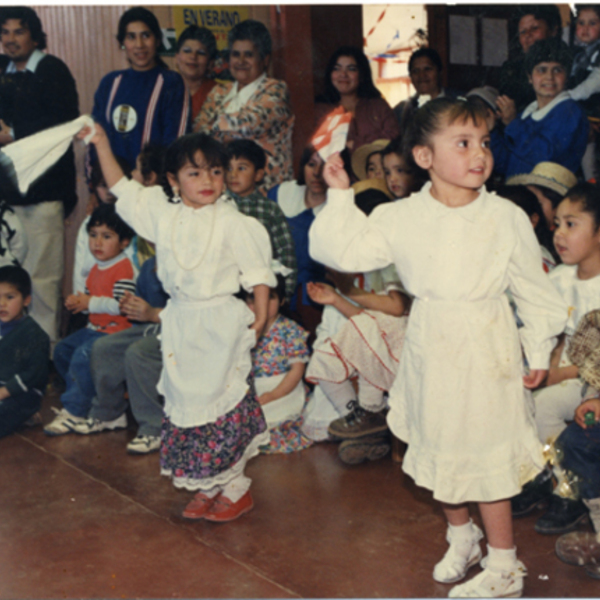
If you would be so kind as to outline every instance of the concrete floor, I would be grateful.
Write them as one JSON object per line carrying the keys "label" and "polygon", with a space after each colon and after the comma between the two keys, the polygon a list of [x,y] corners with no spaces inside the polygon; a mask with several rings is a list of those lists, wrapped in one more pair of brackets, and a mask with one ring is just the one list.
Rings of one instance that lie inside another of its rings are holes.
{"label": "concrete floor", "polygon": [[[431,570],[446,550],[444,518],[429,492],[416,487],[389,458],[349,468],[338,461],[336,444],[323,443],[295,455],[260,456],[249,463],[247,473],[253,480],[254,510],[232,523],[187,522],[179,515],[193,494],[175,490],[168,480],[159,476],[158,455],[128,456],[124,448],[135,429],[87,436],[69,435],[49,438],[37,427],[0,440],[0,598],[174,598],[403,597],[445,597],[451,586],[433,582]],[[540,536],[532,530],[539,512],[514,523],[519,556],[530,570],[524,584],[526,597],[599,597],[600,583],[586,576],[582,568],[565,565],[554,555],[555,536]],[[51,420],[50,405],[57,405],[56,394],[44,399],[44,422]]]}

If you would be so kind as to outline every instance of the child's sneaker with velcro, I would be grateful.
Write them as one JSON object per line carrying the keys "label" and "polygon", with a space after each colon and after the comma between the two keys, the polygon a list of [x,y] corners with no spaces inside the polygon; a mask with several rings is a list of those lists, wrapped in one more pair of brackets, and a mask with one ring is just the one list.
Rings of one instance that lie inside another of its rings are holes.
{"label": "child's sneaker with velcro", "polygon": [[86,435],[106,431],[110,431],[118,429],[122,429],[127,427],[127,418],[125,412],[116,419],[111,421],[104,421],[94,418],[90,418],[86,419],[82,422],[75,424],[72,429],[79,434]]}
{"label": "child's sneaker with velcro", "polygon": [[52,406],[51,408],[56,414],[56,416],[52,422],[45,426],[43,430],[46,435],[51,436],[55,436],[62,435],[73,432],[76,425],[84,422],[85,418],[72,415],[66,408],[58,409]]}
{"label": "child's sneaker with velcro", "polygon": [[160,448],[160,436],[138,435],[127,444],[127,452],[130,454],[146,454],[158,451]]}

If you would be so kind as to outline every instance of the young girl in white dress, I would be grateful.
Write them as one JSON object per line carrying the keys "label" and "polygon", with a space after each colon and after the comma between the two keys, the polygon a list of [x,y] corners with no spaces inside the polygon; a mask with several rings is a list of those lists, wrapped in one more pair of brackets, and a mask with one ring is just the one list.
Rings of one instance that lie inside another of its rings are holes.
{"label": "young girl in white dress", "polygon": [[[106,181],[117,199],[117,211],[144,238],[156,245],[158,276],[170,298],[165,309],[161,312],[163,368],[158,387],[165,400],[160,453],[161,473],[171,477],[175,486],[198,492],[183,512],[183,517],[221,522],[233,520],[254,507],[249,488],[252,481],[243,474],[245,465],[269,439],[266,423],[250,378],[251,364],[250,352],[266,323],[269,288],[277,283],[271,269],[271,245],[265,228],[256,220],[239,213],[234,203],[224,195],[227,154],[220,143],[203,134],[192,134],[178,139],[169,147],[165,160],[165,171],[174,196],[170,201],[161,186],[146,187],[124,177],[112,153],[106,135],[98,125],[93,139]],[[254,312],[242,301],[234,297],[241,285],[254,295]],[[88,134],[87,128],[78,137]]]}
{"label": "young girl in white dress", "polygon": [[[566,308],[542,268],[539,246],[527,216],[516,205],[484,190],[493,165],[485,116],[470,101],[433,100],[417,111],[405,142],[418,166],[428,171],[431,181],[404,201],[378,206],[368,218],[356,208],[339,155],[329,158],[324,174],[329,187],[327,203],[310,230],[310,247],[312,258],[340,271],[363,272],[395,264],[404,287],[414,298],[397,376],[390,392],[388,423],[394,434],[409,444],[402,467],[419,485],[430,489],[441,504],[448,523],[449,549],[433,571],[434,580],[445,583],[459,581],[482,556],[479,543],[484,533],[470,520],[467,502],[478,502],[489,546],[482,574],[450,590],[450,597],[521,596],[525,566],[515,557],[510,500],[530,475],[543,469],[544,461],[524,389],[537,387],[545,377],[555,336],[562,331],[567,315]],[[510,287],[525,325],[518,333],[505,291]],[[531,368],[524,376],[519,336]]]}

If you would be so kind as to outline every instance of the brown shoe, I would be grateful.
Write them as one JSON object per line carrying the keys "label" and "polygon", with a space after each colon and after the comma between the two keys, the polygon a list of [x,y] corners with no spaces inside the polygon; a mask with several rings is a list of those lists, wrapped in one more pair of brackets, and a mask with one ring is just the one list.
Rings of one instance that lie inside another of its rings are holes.
{"label": "brown shoe", "polygon": [[359,464],[367,460],[373,461],[384,457],[390,452],[391,446],[389,436],[385,435],[360,437],[360,439],[344,440],[339,446],[338,451],[338,455],[342,462],[349,465],[354,465]]}
{"label": "brown shoe", "polygon": [[386,411],[373,412],[367,411],[360,406],[357,401],[353,400],[348,403],[347,407],[350,411],[347,415],[331,422],[328,428],[328,433],[335,438],[342,439],[354,439],[369,435],[373,435],[387,431]]}
{"label": "brown shoe", "polygon": [[211,498],[207,496],[203,493],[199,492],[194,497],[191,502],[187,505],[182,514],[183,517],[187,519],[195,520],[204,518],[206,514],[218,498],[219,494]]}
{"label": "brown shoe", "polygon": [[249,489],[238,501],[234,503],[229,499],[223,495],[219,496],[209,509],[204,518],[209,521],[216,522],[226,522],[234,520],[252,509],[254,505]]}

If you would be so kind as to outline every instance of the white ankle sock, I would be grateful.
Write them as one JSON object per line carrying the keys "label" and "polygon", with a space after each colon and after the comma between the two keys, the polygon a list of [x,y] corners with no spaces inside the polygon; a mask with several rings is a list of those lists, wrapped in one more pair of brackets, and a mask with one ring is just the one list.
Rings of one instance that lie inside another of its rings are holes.
{"label": "white ankle sock", "polygon": [[493,548],[489,544],[487,545],[488,553],[486,567],[493,571],[500,572],[508,572],[514,569],[517,563],[516,548],[508,549]]}

